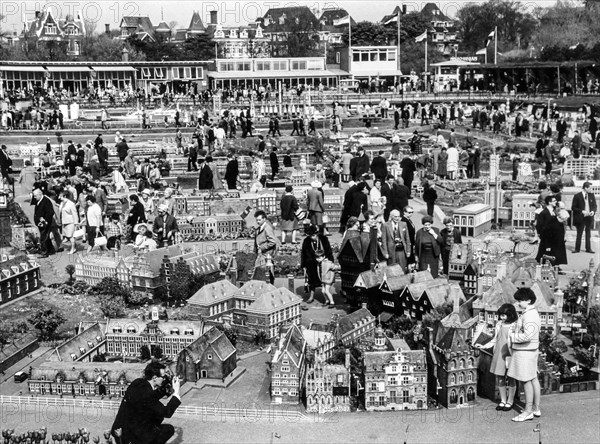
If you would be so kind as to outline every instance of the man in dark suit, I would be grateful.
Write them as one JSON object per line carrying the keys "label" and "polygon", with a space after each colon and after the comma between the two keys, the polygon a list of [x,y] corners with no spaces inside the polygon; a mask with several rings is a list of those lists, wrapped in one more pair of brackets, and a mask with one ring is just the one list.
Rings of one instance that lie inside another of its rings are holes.
{"label": "man in dark suit", "polygon": [[594,221],[594,217],[597,210],[597,205],[595,197],[591,190],[591,182],[584,182],[582,191],[574,196],[572,204],[573,223],[576,228],[576,241],[574,253],[578,253],[580,251],[582,236],[585,229],[586,236],[586,252],[590,253],[594,253],[591,248],[591,231]]}
{"label": "man in dark suit", "polygon": [[535,227],[540,239],[539,247],[536,259],[540,263],[552,243],[552,239],[550,238],[551,232],[547,229],[550,227],[554,214],[557,201],[556,197],[552,195],[548,195],[544,198],[545,208],[537,215]]}
{"label": "man in dark suit", "polygon": [[[34,222],[38,228],[40,233],[40,246],[42,253],[42,257],[48,257],[48,255],[54,253],[54,249],[50,237],[55,214],[53,205],[48,197],[44,195],[40,189],[34,189],[33,194],[35,201],[34,218]],[[55,241],[60,242],[60,238]]]}
{"label": "man in dark suit", "polygon": [[228,158],[228,162],[226,166],[226,169],[224,177],[227,183],[228,189],[233,190],[237,190],[237,181],[239,173],[239,164],[237,159],[234,154],[230,153],[227,158]]}
{"label": "man in dark suit", "polygon": [[404,183],[409,189],[409,198],[410,198],[414,174],[416,170],[416,166],[415,162],[411,156],[407,155],[403,159],[400,164],[402,171],[401,175]]}
{"label": "man in dark suit", "polygon": [[211,168],[205,163],[205,159],[202,157],[198,159],[199,163],[199,168],[200,172],[199,174],[198,189],[203,190],[208,190],[213,189],[213,174]]}
{"label": "man in dark suit", "polygon": [[401,221],[406,225],[409,237],[410,243],[410,255],[407,255],[408,264],[415,264],[415,258],[414,253],[415,239],[416,227],[411,219],[414,212],[413,207],[407,206],[402,209],[402,216]]}
{"label": "man in dark suit", "polygon": [[159,248],[170,245],[173,245],[175,241],[175,233],[179,231],[175,217],[168,213],[168,205],[164,204],[158,205],[158,215],[153,222],[153,233],[155,233],[157,237],[157,243]]}
{"label": "man in dark suit", "polygon": [[392,197],[394,208],[400,211],[408,205],[410,197],[410,188],[405,185],[403,179],[399,178],[397,181],[397,186],[392,191]]}
{"label": "man in dark suit", "polygon": [[375,157],[371,163],[371,171],[374,175],[376,179],[379,179],[383,183],[388,174],[387,165],[386,159],[383,157],[384,151],[379,151],[378,155]]}
{"label": "man in dark suit", "polygon": [[381,231],[382,233],[382,252],[384,257],[387,261],[387,265],[400,264],[405,273],[407,272],[407,262],[412,250],[408,229],[406,224],[401,221],[400,211],[396,210],[392,210],[390,214],[390,220],[382,225]]}
{"label": "man in dark suit", "polygon": [[180,396],[180,382],[178,377],[174,376],[172,380],[173,393],[168,403],[165,405],[159,401],[165,393],[163,387],[165,379],[165,366],[157,362],[152,362],[144,369],[144,378],[135,379],[128,388],[122,401],[111,430],[112,436],[119,442],[123,444],[164,444],[174,435],[175,431],[173,426],[169,424],[162,424],[164,418],[170,418],[181,403]]}
{"label": "man in dark suit", "polygon": [[8,176],[11,170],[12,164],[12,160],[8,154],[6,145],[1,145],[0,154],[0,168],[2,176],[7,180],[9,184],[12,183],[12,179]]}
{"label": "man in dark suit", "polygon": [[362,175],[369,172],[370,162],[369,164],[369,159],[363,148],[358,148],[357,155],[351,162],[350,166],[351,172],[352,177],[354,181],[359,181]]}

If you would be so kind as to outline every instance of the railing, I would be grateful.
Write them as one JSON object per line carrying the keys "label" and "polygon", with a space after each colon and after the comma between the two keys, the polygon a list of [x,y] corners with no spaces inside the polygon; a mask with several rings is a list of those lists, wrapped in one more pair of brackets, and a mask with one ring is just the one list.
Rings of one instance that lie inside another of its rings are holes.
{"label": "railing", "polygon": [[[225,408],[216,403],[207,405],[195,406],[179,406],[175,413],[176,416],[184,415],[193,416],[199,416],[203,418],[212,417],[237,417],[257,419],[280,419],[288,421],[297,421],[309,419],[301,412],[299,407],[295,405],[285,406],[272,406],[268,405],[256,406],[265,408],[255,408],[254,404],[250,403],[241,405],[236,404],[237,408]],[[0,395],[0,404],[7,404],[32,405],[80,407],[82,408],[91,407],[113,410],[117,410],[120,406],[120,402],[89,399],[51,397],[23,396],[8,396]]]}

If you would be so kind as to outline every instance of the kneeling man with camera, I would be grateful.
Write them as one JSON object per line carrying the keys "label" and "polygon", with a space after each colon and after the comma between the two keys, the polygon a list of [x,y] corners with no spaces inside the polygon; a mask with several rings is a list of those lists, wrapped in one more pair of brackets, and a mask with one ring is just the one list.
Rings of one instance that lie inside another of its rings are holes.
{"label": "kneeling man with camera", "polygon": [[[164,444],[174,435],[175,431],[173,426],[169,424],[162,424],[164,418],[170,418],[181,403],[180,398],[180,381],[177,376],[171,377],[166,372],[165,366],[158,362],[152,362],[144,369],[144,377],[134,380],[128,388],[123,399],[111,430],[112,435],[116,438],[116,442],[122,444]],[[159,401],[164,396],[170,396],[169,402],[165,405]]]}

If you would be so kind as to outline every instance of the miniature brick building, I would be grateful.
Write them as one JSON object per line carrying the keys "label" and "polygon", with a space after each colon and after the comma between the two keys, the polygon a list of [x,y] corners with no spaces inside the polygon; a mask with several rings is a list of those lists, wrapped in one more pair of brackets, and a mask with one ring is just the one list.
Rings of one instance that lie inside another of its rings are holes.
{"label": "miniature brick building", "polygon": [[445,279],[432,279],[434,280],[410,284],[401,292],[398,298],[399,306],[403,313],[412,319],[421,320],[425,314],[429,313],[437,307],[441,307],[444,303],[452,301],[457,298],[462,301],[465,299],[462,290],[458,284],[454,282],[450,282]]}
{"label": "miniature brick building", "polygon": [[362,341],[372,341],[374,336],[375,326],[376,319],[366,307],[363,303],[363,307],[349,314],[339,318],[336,325],[333,338],[338,342],[346,346],[355,345]]}
{"label": "miniature brick building", "polygon": [[126,365],[119,363],[95,362],[44,362],[38,367],[33,369],[27,383],[28,389],[30,394],[45,395],[88,396],[92,395],[105,396],[123,396],[132,381],[143,376],[144,369],[147,364],[135,363],[130,363]]}
{"label": "miniature brick building", "polygon": [[183,349],[179,354],[177,360],[177,374],[183,378],[183,381],[195,382],[202,378],[222,379],[228,376],[237,366],[237,357],[235,348],[224,333],[216,328],[212,327],[196,340]]}
{"label": "miniature brick building", "polygon": [[402,410],[427,409],[428,383],[426,355],[424,350],[411,350],[406,346],[387,351],[382,343],[386,339],[382,329],[379,326],[375,334],[376,347],[381,350],[364,352],[365,406],[367,411],[384,410]]}
{"label": "miniature brick building", "polygon": [[460,229],[462,236],[476,237],[491,230],[491,226],[493,213],[492,209],[489,205],[481,204],[469,204],[454,211],[453,217],[455,226]]}
{"label": "miniature brick building", "polygon": [[324,356],[316,351],[313,362],[307,365],[305,385],[306,393],[306,411],[318,413],[335,412],[350,412],[350,387],[351,377],[349,365],[350,360],[349,353],[349,349],[347,349],[346,365],[332,364],[326,364]]}
{"label": "miniature brick building", "polygon": [[204,286],[188,300],[189,307],[197,311],[204,319],[222,322],[227,320],[236,325],[244,325],[265,332],[269,339],[276,337],[281,327],[288,324],[299,324],[301,319],[300,308],[302,299],[293,292],[286,288],[278,288],[263,281],[252,280],[245,283],[240,289],[227,280],[222,280]]}
{"label": "miniature brick building", "polygon": [[536,206],[531,204],[538,202],[538,194],[515,194],[512,198],[512,227],[516,229],[526,229],[530,228],[533,221],[534,222]]}
{"label": "miniature brick building", "polygon": [[141,348],[144,344],[150,349],[157,346],[161,348],[164,356],[176,359],[180,352],[195,341],[202,335],[203,325],[201,321],[163,321],[156,319],[149,321],[142,320],[135,318],[127,318],[123,319],[108,319],[105,335],[106,339],[106,350],[109,355],[118,356],[140,356]]}
{"label": "miniature brick building", "polygon": [[40,278],[40,269],[39,265],[35,260],[23,255],[11,258],[3,254],[0,263],[0,305],[12,300],[19,298],[38,289],[41,285]]}
{"label": "miniature brick building", "polygon": [[303,390],[303,384],[305,380],[306,352],[306,342],[298,326],[292,323],[285,331],[281,333],[280,338],[271,361],[271,402],[277,404],[298,404]]}

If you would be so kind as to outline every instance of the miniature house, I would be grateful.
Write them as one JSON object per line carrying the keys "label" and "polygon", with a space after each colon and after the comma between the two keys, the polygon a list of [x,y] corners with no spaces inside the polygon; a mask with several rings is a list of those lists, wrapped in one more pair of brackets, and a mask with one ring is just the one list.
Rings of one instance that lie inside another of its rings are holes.
{"label": "miniature house", "polygon": [[463,236],[475,237],[490,231],[493,213],[492,209],[489,205],[481,204],[470,204],[456,210],[453,215],[454,225],[459,228]]}

